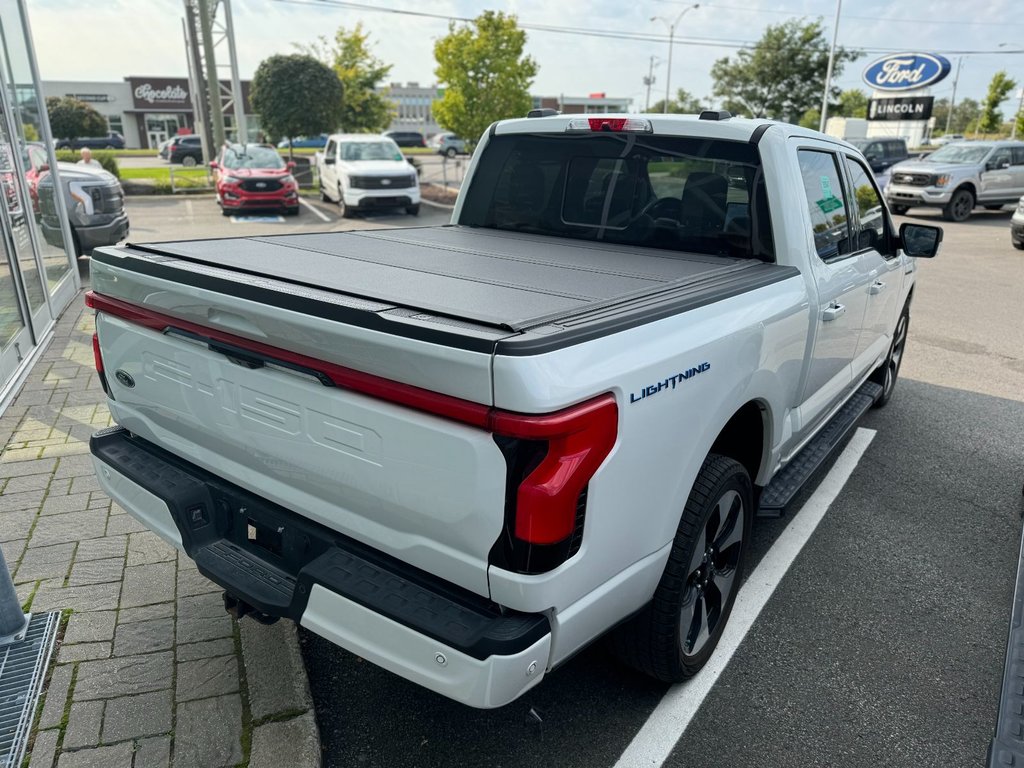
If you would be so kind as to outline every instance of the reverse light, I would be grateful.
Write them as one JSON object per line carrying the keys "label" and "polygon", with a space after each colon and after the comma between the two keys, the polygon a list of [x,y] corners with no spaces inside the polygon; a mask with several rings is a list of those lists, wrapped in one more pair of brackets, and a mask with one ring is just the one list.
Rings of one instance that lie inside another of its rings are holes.
{"label": "reverse light", "polygon": [[653,133],[653,127],[649,119],[634,118],[587,117],[589,118],[571,118],[566,127],[565,132],[594,132],[598,131],[611,132]]}

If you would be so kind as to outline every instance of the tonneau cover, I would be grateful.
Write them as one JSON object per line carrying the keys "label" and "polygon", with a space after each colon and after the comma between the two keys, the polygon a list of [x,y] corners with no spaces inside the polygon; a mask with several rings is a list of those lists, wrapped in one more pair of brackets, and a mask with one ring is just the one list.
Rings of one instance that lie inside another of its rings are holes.
{"label": "tonneau cover", "polygon": [[766,264],[752,261],[454,226],[166,242],[131,247],[212,266],[251,273],[403,307],[414,308],[516,332],[682,284],[691,285]]}

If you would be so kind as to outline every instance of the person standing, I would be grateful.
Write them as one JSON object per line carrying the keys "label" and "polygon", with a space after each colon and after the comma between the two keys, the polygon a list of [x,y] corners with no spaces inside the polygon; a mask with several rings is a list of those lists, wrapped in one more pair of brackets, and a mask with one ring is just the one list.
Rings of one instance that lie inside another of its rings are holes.
{"label": "person standing", "polygon": [[102,165],[96,160],[92,158],[91,148],[85,147],[80,150],[80,158],[76,164],[79,165],[83,165],[98,168],[102,168]]}

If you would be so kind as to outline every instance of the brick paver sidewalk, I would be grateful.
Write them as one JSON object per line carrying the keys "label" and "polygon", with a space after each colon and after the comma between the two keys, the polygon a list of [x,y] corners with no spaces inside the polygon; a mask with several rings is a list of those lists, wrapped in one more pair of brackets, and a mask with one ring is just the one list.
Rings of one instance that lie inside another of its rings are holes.
{"label": "brick paver sidewalk", "polygon": [[319,766],[319,745],[305,673],[290,621],[267,627],[232,620],[224,611],[219,588],[200,575],[190,560],[143,527],[102,492],[94,476],[88,449],[89,435],[112,423],[94,369],[91,339],[94,318],[78,299],[59,322],[56,336],[0,424],[0,542],[21,598],[33,611],[68,610],[70,614],[41,709],[30,760],[30,768],[185,768]]}

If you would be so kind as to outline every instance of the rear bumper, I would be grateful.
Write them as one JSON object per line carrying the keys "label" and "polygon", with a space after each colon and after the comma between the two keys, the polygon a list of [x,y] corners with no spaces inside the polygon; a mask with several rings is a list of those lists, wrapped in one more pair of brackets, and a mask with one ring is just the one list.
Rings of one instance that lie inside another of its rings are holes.
{"label": "rear bumper", "polygon": [[546,615],[502,610],[492,602],[330,530],[217,477],[117,427],[96,433],[89,442],[101,487],[137,519],[193,557],[202,574],[265,614],[290,618],[347,649],[421,685],[472,707],[491,708],[508,704],[543,678],[551,652],[551,629]]}

